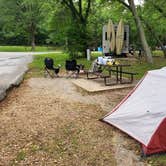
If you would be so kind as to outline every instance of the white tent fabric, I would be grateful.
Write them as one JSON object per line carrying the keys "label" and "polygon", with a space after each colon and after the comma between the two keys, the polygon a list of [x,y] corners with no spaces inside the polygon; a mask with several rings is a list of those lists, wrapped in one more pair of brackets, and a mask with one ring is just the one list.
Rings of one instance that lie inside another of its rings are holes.
{"label": "white tent fabric", "polygon": [[138,84],[134,91],[130,94],[111,112],[103,118],[104,121],[113,125],[125,132],[146,146],[148,145],[153,135],[159,126],[166,116],[166,67],[158,70],[149,71],[143,79]]}

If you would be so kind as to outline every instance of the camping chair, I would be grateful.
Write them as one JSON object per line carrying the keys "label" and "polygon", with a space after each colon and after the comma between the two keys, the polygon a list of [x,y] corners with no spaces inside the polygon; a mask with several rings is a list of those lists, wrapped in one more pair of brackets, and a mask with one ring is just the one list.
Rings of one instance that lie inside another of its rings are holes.
{"label": "camping chair", "polygon": [[101,66],[101,65],[98,64],[97,60],[93,61],[91,68],[91,69],[86,72],[87,74],[87,79],[95,79],[101,77],[103,70]]}
{"label": "camping chair", "polygon": [[[54,67],[54,60],[51,58],[47,58],[49,57],[45,58],[44,62],[45,66],[44,70],[45,68],[45,73],[47,73],[51,78],[58,77],[60,76],[58,74],[60,70],[60,65],[57,66],[59,67]],[[53,71],[54,75],[53,75],[51,71]]]}
{"label": "camping chair", "polygon": [[75,76],[77,78],[79,74],[80,70],[80,66],[78,64],[77,66],[77,61],[75,60],[66,60],[65,69],[66,67],[66,73],[68,74],[67,77],[70,77]]}

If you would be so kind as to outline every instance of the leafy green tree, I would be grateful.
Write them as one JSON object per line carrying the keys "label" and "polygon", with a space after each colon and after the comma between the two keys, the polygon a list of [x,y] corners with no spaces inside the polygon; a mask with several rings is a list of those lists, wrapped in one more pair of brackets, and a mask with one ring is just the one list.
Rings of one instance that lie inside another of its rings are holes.
{"label": "leafy green tree", "polygon": [[6,1],[4,0],[0,0],[0,6],[2,10],[0,11],[2,20],[1,23],[3,28],[1,29],[9,36],[14,36],[18,38],[18,36],[24,36],[25,39],[28,40],[32,47],[32,50],[36,49],[35,48],[35,39],[36,35],[39,31],[40,25],[44,18],[44,10],[46,2],[45,1],[37,0],[8,0],[6,4]]}
{"label": "leafy green tree", "polygon": [[[84,20],[86,13],[88,6],[88,2],[86,1],[82,1],[82,10],[80,6],[79,6],[81,1],[68,1],[68,5],[72,5],[72,7],[66,7],[65,3],[67,3],[67,1],[60,1],[63,6],[59,7],[58,6],[58,10],[56,9],[54,18],[53,19],[56,28],[55,32],[59,31],[61,35],[59,35],[55,33],[54,39],[56,38],[55,36],[60,36],[64,43],[68,44],[68,49],[70,53],[72,56],[77,55],[81,52],[83,52],[86,56],[85,52],[87,48],[95,48],[100,45],[101,45],[102,34],[102,30],[103,24],[107,23],[110,17],[114,20],[112,21],[118,22],[123,15],[120,11],[123,7],[123,11],[125,9],[123,6],[118,3],[113,3],[109,6],[101,0],[93,0],[89,6],[89,7],[93,5],[93,8],[89,9],[89,14],[88,19]],[[78,10],[82,11],[81,17]],[[52,26],[52,29],[54,29],[54,26]],[[60,28],[58,28],[59,26],[60,23]],[[66,21],[66,17],[67,19],[68,21]],[[110,10],[107,9],[109,8]],[[77,11],[72,11],[75,10]]]}
{"label": "leafy green tree", "polygon": [[[166,26],[165,17],[165,4],[163,4],[164,0],[160,0],[156,3],[152,0],[145,0],[144,4],[140,6],[136,6],[133,4],[134,0],[128,0],[128,4],[125,0],[45,0],[0,0],[0,13],[1,17],[0,22],[0,36],[1,34],[0,42],[8,44],[23,44],[28,43],[32,45],[32,49],[34,49],[36,43],[45,44],[55,44],[61,46],[65,46],[72,57],[80,55],[86,55],[86,48],[95,48],[101,44],[102,34],[102,26],[107,23],[110,17],[115,24],[119,22],[120,18],[123,18],[124,22],[130,26],[130,43],[136,45],[143,43],[144,50],[148,52],[146,38],[145,39],[144,29],[149,44],[153,49],[156,45],[164,48],[166,42],[165,35]],[[147,56],[148,61],[152,62],[151,56]],[[140,35],[140,39],[136,36]]]}
{"label": "leafy green tree", "polygon": [[30,43],[31,43],[32,49],[33,51],[35,48],[35,34],[36,36],[38,26],[43,17],[42,12],[43,5],[44,3],[40,0],[19,0],[17,4],[18,4],[19,9],[20,13],[19,14],[19,18],[20,22],[19,22],[28,34]]}
{"label": "leafy green tree", "polygon": [[[1,17],[0,21],[1,33],[1,40],[3,37],[2,43],[10,44],[17,43],[17,41],[15,39],[21,38],[23,43],[25,36],[22,32],[23,32],[22,27],[20,26],[18,26],[18,7],[16,1],[12,0],[7,1],[3,0],[0,0],[0,9],[1,7],[0,13]],[[19,37],[20,36],[22,37]]]}
{"label": "leafy green tree", "polygon": [[[142,20],[147,30],[146,32],[148,39],[149,43],[151,46],[151,47],[155,49],[157,45],[158,46],[161,47],[163,51],[164,55],[165,58],[166,56],[166,49],[164,46],[164,45],[166,42],[166,37],[165,33],[166,29],[166,23],[165,18],[162,12],[161,13],[158,9],[159,7],[164,13],[164,10],[162,9],[166,8],[166,6],[164,2],[163,4],[163,0],[158,0],[158,1],[155,5],[153,0],[149,0],[151,1],[145,1],[144,6],[140,9],[140,17]],[[157,5],[157,8],[156,7]]]}
{"label": "leafy green tree", "polygon": [[149,5],[154,7],[153,8],[157,10],[162,16],[166,18],[166,5],[165,0],[158,0],[157,2],[154,0],[147,0],[149,1],[145,0],[146,3],[151,4]]}
{"label": "leafy green tree", "polygon": [[60,0],[59,2],[65,7],[67,11],[70,11],[71,16],[70,25],[72,26],[68,26],[67,36],[68,50],[71,55],[72,56],[76,56],[80,51],[85,57],[86,55],[86,50],[88,47],[87,40],[88,42],[88,37],[87,28],[88,20],[90,13],[92,2],[94,0],[76,0],[78,1],[72,0]]}
{"label": "leafy green tree", "polygon": [[65,7],[60,4],[56,4],[56,5],[52,11],[52,12],[49,17],[50,18],[47,23],[48,27],[47,26],[49,33],[49,40],[55,44],[60,46],[64,46],[65,50],[67,48],[68,42],[67,35],[68,29],[69,29],[71,25],[72,27],[71,22],[71,18],[70,11],[65,8]]}

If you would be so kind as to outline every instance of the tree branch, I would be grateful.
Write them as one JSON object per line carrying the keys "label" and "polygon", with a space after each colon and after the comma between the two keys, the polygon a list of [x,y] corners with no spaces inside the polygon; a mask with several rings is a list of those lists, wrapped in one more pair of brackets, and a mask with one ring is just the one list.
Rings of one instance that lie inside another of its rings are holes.
{"label": "tree branch", "polygon": [[62,0],[61,3],[66,5],[70,10],[71,11],[74,18],[77,19],[79,15],[78,11],[77,10],[74,5],[72,0]]}
{"label": "tree branch", "polygon": [[79,14],[82,15],[82,0],[79,0],[78,4],[79,8]]}
{"label": "tree branch", "polygon": [[128,9],[131,11],[131,8],[130,7],[125,1],[121,0],[117,0],[118,2],[122,4]]}
{"label": "tree branch", "polygon": [[85,10],[85,15],[83,15],[82,8],[83,8],[82,5],[82,0],[79,0],[78,3],[78,10],[75,6],[73,0],[61,0],[61,3],[65,5],[66,5],[67,8],[69,8],[75,20],[76,18],[78,21],[82,21],[81,22],[86,24],[87,19],[89,15],[91,4],[91,0],[87,0],[88,2],[87,1],[87,6]]}
{"label": "tree branch", "polygon": [[85,19],[86,21],[89,15],[91,4],[91,0],[88,0],[88,2],[85,15]]}

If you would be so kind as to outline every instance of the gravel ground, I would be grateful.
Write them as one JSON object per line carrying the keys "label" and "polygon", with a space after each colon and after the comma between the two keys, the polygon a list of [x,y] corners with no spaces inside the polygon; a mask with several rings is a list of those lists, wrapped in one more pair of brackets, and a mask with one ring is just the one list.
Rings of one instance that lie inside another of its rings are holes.
{"label": "gravel ground", "polygon": [[112,166],[116,165],[141,166],[145,163],[140,162],[138,156],[137,157],[138,144],[131,139],[114,128],[103,123],[98,120],[102,117],[116,105],[130,90],[125,90],[106,92],[91,95],[84,92],[77,88],[72,84],[70,79],[59,78],[55,79],[37,78],[32,78],[25,81],[19,88],[15,88],[11,91],[6,99],[0,103],[0,119],[1,123],[0,128],[0,165],[56,165],[89,166],[93,165],[95,166],[108,165]]}

